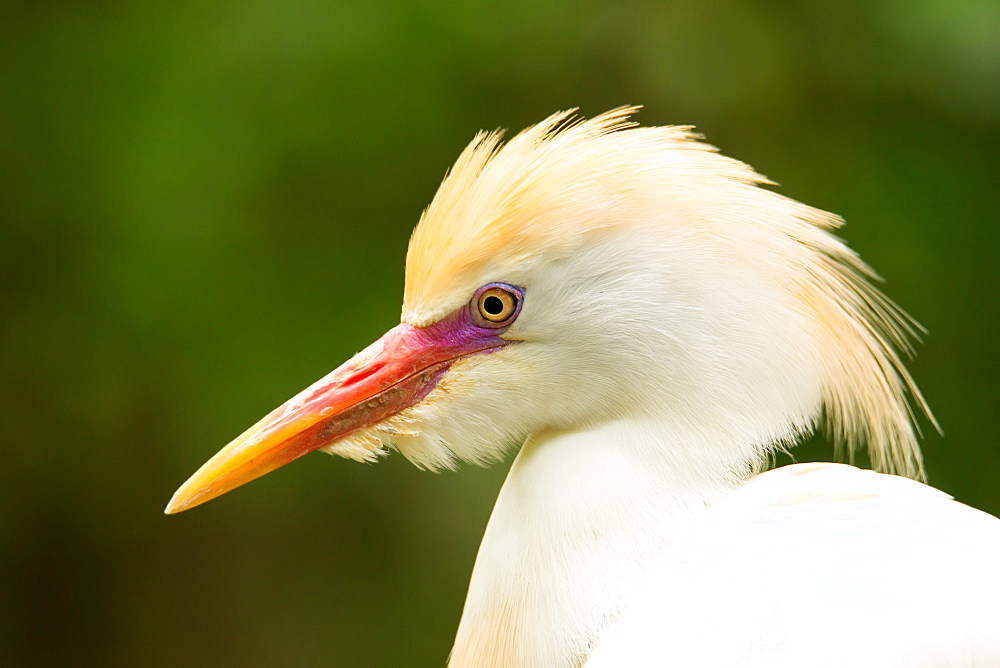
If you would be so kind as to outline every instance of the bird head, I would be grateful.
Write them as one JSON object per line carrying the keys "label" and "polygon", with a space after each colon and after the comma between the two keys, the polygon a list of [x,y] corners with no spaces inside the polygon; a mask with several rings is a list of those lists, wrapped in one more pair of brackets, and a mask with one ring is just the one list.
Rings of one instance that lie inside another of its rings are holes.
{"label": "bird head", "polygon": [[[176,492],[166,511],[173,514],[199,504],[315,450],[370,462],[394,448],[423,469],[452,468],[462,461],[489,464],[537,433],[592,427],[620,419],[664,425],[682,440],[732,443],[740,466],[754,468],[775,448],[790,444],[824,415],[831,432],[851,447],[866,442],[876,467],[919,476],[921,465],[906,393],[924,403],[899,359],[916,325],[870,284],[871,270],[831,232],[841,220],[762,188],[768,182],[744,164],[722,156],[684,127],[638,127],[627,119],[635,108],[622,108],[583,122],[559,113],[502,144],[500,133],[480,133],[460,156],[412,234],[408,253],[401,323],[362,352],[282,405],[215,455]],[[676,458],[679,445],[664,442],[659,455]]]}

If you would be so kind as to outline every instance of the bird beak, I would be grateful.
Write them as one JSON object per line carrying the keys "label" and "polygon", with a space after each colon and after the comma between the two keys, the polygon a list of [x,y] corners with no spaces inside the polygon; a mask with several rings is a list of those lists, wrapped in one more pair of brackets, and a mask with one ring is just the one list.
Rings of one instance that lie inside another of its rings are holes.
{"label": "bird beak", "polygon": [[485,330],[471,325],[464,310],[426,328],[417,328],[405,323],[394,327],[380,339],[350,360],[282,405],[225,447],[207,462],[177,490],[165,510],[167,514],[177,513],[203,503],[358,430],[371,426],[421,401],[433,388],[455,360],[477,352],[490,352],[509,342],[499,337],[500,330]]}

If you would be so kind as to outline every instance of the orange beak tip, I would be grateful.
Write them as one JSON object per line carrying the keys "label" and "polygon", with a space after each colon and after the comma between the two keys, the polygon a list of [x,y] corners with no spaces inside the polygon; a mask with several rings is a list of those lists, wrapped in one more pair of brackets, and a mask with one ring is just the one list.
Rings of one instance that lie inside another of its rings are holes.
{"label": "orange beak tip", "polygon": [[172,497],[164,510],[164,514],[169,515],[180,513],[188,508],[188,505],[182,502],[178,497],[178,493],[175,493]]}
{"label": "orange beak tip", "polygon": [[193,494],[188,490],[189,484],[186,482],[175,492],[164,510],[164,514],[171,515],[182,512],[200,504],[201,500],[198,498],[197,491]]}

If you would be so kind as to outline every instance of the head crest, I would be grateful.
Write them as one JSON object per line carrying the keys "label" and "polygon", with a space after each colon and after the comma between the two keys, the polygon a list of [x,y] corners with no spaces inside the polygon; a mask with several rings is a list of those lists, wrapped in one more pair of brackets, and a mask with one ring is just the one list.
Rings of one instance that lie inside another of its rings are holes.
{"label": "head crest", "polygon": [[822,394],[827,426],[838,443],[852,451],[866,443],[874,468],[915,477],[924,475],[911,403],[934,420],[899,354],[912,354],[911,342],[920,326],[873,286],[874,271],[830,231],[843,224],[838,216],[801,204],[759,186],[770,182],[744,164],[719,154],[686,127],[639,127],[629,119],[636,107],[623,107],[585,121],[572,119],[572,111],[558,113],[501,144],[501,132],[479,133],[459,157],[412,234],[407,261],[404,319],[418,326],[431,323],[467,299],[471,287],[499,257],[511,267],[543,248],[552,253],[572,253],[592,231],[637,224],[684,226],[713,243],[735,249],[746,263],[757,264],[790,295],[812,324],[823,376]]}

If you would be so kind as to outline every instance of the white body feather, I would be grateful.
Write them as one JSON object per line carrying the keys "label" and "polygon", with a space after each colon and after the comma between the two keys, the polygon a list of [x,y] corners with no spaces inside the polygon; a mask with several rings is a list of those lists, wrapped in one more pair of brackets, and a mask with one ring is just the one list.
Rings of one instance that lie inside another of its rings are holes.
{"label": "white body feather", "polygon": [[460,666],[838,666],[1000,666],[1000,520],[951,500],[947,495],[912,480],[836,464],[801,464],[762,473],[735,490],[720,489],[709,475],[699,482],[693,470],[651,467],[645,448],[655,432],[644,425],[616,423],[592,432],[554,435],[522,448],[501,493],[482,544],[451,663]]}
{"label": "white body feather", "polygon": [[802,465],[781,468],[758,476],[714,506],[697,526],[667,551],[644,578],[620,618],[603,635],[587,667],[658,665],[682,666],[853,667],[991,667],[1000,665],[1000,520],[956,502],[931,487],[907,479],[834,464]]}

